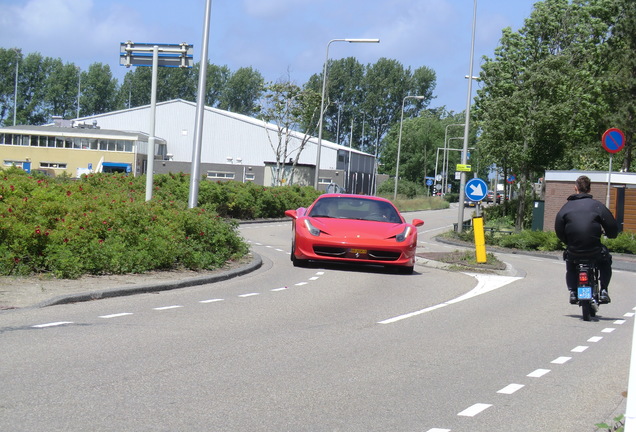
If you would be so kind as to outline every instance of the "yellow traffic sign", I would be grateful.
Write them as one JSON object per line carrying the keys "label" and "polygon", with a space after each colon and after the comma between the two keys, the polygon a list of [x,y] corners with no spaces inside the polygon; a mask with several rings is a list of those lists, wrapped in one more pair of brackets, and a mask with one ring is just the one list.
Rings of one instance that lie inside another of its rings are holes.
{"label": "yellow traffic sign", "polygon": [[471,170],[471,165],[465,164],[457,164],[456,167],[456,171],[470,172]]}

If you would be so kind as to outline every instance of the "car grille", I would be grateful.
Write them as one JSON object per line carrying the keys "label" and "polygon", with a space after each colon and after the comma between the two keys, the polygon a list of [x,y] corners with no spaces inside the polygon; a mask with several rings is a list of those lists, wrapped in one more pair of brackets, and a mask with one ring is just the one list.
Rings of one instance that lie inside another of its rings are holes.
{"label": "car grille", "polygon": [[332,257],[355,260],[356,259],[386,261],[395,261],[399,259],[401,254],[400,252],[396,252],[381,250],[367,250],[367,254],[359,254],[351,253],[349,248],[321,246],[314,246],[314,253],[319,256]]}

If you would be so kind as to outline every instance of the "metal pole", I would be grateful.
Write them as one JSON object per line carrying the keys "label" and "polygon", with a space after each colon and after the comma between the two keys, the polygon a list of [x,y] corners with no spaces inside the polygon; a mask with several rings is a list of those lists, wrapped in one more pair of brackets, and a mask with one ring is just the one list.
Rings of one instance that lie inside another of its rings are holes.
{"label": "metal pole", "polygon": [[448,128],[455,126],[465,126],[465,124],[450,124],[445,127],[444,149],[442,165],[442,171],[444,174],[442,181],[442,191],[446,194],[448,180],[447,178],[448,174],[447,170],[448,162],[448,153],[447,149],[448,143]]}
{"label": "metal pole", "polygon": [[400,152],[401,148],[401,142],[403,121],[405,101],[411,98],[420,100],[424,99],[424,96],[407,96],[403,98],[401,114],[400,126],[398,144],[398,148],[396,162],[396,170],[394,186],[394,195],[393,199],[396,200],[397,196],[398,177],[399,171]]}
{"label": "metal pole", "polygon": [[347,192],[352,193],[350,182],[351,168],[352,150],[353,132],[354,120],[352,115],[351,124],[350,140],[349,147],[349,154],[348,163],[347,176],[347,180],[346,184]]}
{"label": "metal pole", "polygon": [[609,164],[608,179],[607,185],[606,202],[606,207],[609,208],[610,202],[610,196],[611,180],[612,164],[613,154],[610,154]]}
{"label": "metal pole", "polygon": [[394,183],[394,191],[393,200],[395,201],[397,197],[397,191],[399,171],[400,152],[401,148],[401,143],[402,131],[403,123],[404,109],[405,102],[408,96],[403,99],[401,114],[400,127],[399,131],[398,146],[396,160],[396,169]]}
{"label": "metal pole", "polygon": [[80,104],[81,84],[81,70],[78,66],[77,71],[78,69],[78,85],[77,104],[77,113],[76,118],[79,118],[80,116]]}
{"label": "metal pole", "polygon": [[324,108],[326,88],[327,78],[327,68],[329,48],[330,44],[337,40],[331,40],[327,45],[326,52],[326,56],[325,61],[323,67],[323,78],[321,98],[321,103],[318,129],[319,127],[318,136],[316,163],[314,185],[315,189],[318,190],[320,165],[321,151],[322,136],[323,126]]}
{"label": "metal pole", "polygon": [[155,127],[156,105],[157,78],[158,72],[158,47],[156,44],[153,48],[152,75],[151,94],[151,101],[149,126],[150,128],[149,133],[147,155],[146,184],[146,201],[150,201],[152,199],[153,177],[154,167],[155,145]]}
{"label": "metal pole", "polygon": [[327,70],[329,55],[329,47],[331,43],[337,41],[353,43],[379,43],[380,39],[333,39],[327,44],[326,51],[326,56],[323,68],[323,81],[321,99],[321,104],[318,129],[319,127],[318,136],[316,163],[314,185],[315,189],[318,190],[321,152],[322,134],[323,125],[324,107],[326,90],[327,76]]}
{"label": "metal pole", "polygon": [[[468,148],[470,112],[472,91],[474,50],[475,38],[476,17],[477,5],[477,0],[474,0],[472,28],[471,46],[468,79],[468,85],[465,117],[464,138],[462,156],[462,164],[467,164],[467,158]],[[466,173],[462,170],[460,178],[460,184],[458,210],[458,217],[457,232],[460,233],[463,229],[464,205],[466,178]]]}
{"label": "metal pole", "polygon": [[201,157],[202,137],[205,100],[208,53],[209,32],[211,8],[211,0],[206,0],[206,7],[204,17],[201,58],[200,63],[197,103],[195,121],[195,133],[193,141],[193,150],[190,185],[190,189],[188,207],[193,208],[197,206],[198,202],[198,197],[200,177],[200,165]]}
{"label": "metal pole", "polygon": [[16,124],[17,110],[17,98],[18,82],[19,60],[19,58],[20,50],[16,50],[16,67],[15,80],[14,101],[14,109],[13,122],[13,126],[17,125]]}

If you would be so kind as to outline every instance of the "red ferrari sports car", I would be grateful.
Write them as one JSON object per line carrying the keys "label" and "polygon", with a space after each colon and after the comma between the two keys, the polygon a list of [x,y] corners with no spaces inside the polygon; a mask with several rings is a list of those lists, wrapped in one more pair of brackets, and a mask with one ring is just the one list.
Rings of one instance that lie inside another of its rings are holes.
{"label": "red ferrari sports car", "polygon": [[294,266],[301,266],[310,260],[333,261],[345,261],[355,263],[394,266],[408,275],[413,272],[417,242],[417,227],[425,223],[419,219],[414,219],[412,224],[407,223],[390,201],[379,197],[345,194],[323,194],[309,207],[286,211],[285,215],[292,218],[292,229],[293,233],[291,255]]}

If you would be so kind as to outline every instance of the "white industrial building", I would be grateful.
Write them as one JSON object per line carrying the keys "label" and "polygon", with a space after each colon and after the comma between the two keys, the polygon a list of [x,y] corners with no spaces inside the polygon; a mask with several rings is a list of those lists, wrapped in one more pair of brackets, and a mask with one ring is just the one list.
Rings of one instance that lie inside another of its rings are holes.
{"label": "white industrial building", "polygon": [[[200,173],[211,179],[250,181],[267,186],[277,185],[277,171],[281,169],[280,161],[277,168],[276,150],[279,141],[277,125],[243,115],[205,106],[202,133],[201,160]],[[155,161],[154,173],[180,172],[191,173],[195,129],[196,103],[178,99],[156,104],[155,123],[155,136],[165,141],[167,146],[166,156]],[[322,190],[332,183],[351,192],[368,194],[373,190],[374,168],[375,159],[372,155],[322,139],[319,179],[319,186]],[[76,119],[75,123],[97,124],[99,128],[124,131],[141,131],[146,133],[150,131],[150,105]],[[317,137],[310,137],[301,153],[292,178],[294,184],[313,185],[315,177],[315,166],[317,158]],[[290,160],[295,160],[305,134],[289,130],[289,142],[284,170],[291,170]]]}

